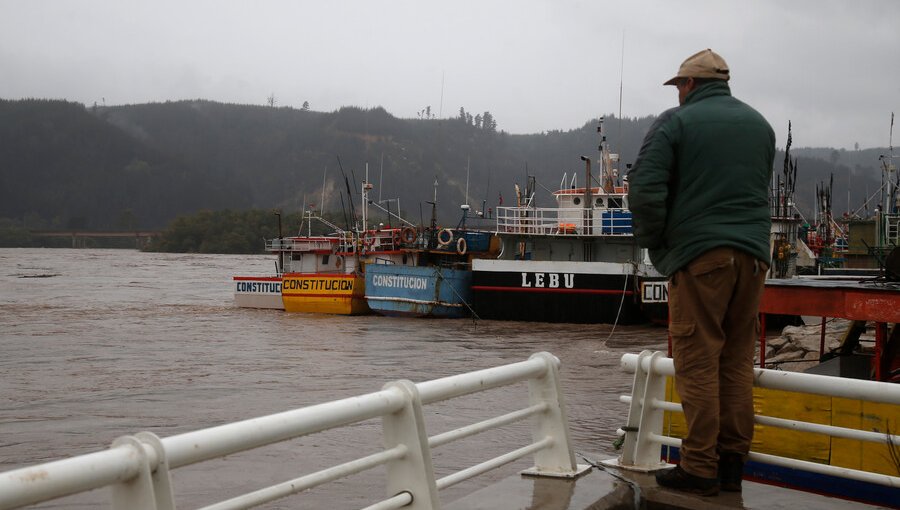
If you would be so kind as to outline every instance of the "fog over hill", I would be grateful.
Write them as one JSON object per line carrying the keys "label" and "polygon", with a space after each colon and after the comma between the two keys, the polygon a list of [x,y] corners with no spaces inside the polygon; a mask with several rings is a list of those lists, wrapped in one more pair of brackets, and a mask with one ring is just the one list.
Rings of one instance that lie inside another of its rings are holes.
{"label": "fog over hill", "polygon": [[[309,206],[341,215],[349,208],[348,186],[357,212],[360,205],[359,189],[368,167],[369,181],[376,186],[370,198],[396,211],[398,203],[405,217],[416,223],[427,219],[437,180],[439,224],[456,224],[467,195],[473,210],[514,204],[514,184],[524,187],[528,175],[537,177],[537,205],[549,206],[564,174],[583,184],[584,166],[580,156],[597,157],[597,118],[571,129],[520,135],[507,134],[490,112],[467,112],[463,107],[456,118],[437,119],[425,114],[413,119],[397,118],[383,108],[345,107],[329,113],[300,108],[227,104],[198,100],[105,107],[50,100],[0,100],[0,219],[28,228],[163,228],[178,216],[201,210],[281,209],[290,212]],[[888,149],[847,150],[791,148],[799,166],[797,199],[807,214],[812,208],[815,185],[834,176],[836,213],[847,211],[847,189],[853,209],[860,206],[865,193],[874,193],[880,185],[879,155]],[[633,161],[653,117],[619,119],[607,114],[604,129],[613,151],[621,154],[622,168]],[[787,126],[773,126],[781,139],[786,137]],[[775,170],[782,167],[783,153],[776,155]]]}

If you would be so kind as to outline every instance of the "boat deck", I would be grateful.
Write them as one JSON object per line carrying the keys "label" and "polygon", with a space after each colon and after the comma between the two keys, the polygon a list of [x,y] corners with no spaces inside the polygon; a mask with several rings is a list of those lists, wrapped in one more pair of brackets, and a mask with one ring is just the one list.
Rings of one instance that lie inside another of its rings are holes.
{"label": "boat deck", "polygon": [[853,320],[863,320],[890,323],[900,323],[900,283],[879,283],[874,280],[868,280],[825,278],[797,278],[784,280],[772,279],[766,281],[760,309],[761,313],[771,313],[828,317],[838,317]]}
{"label": "boat deck", "polygon": [[[865,280],[825,277],[821,278],[770,279],[766,281],[760,307],[762,322],[760,345],[760,355],[761,365],[765,365],[765,314],[776,314],[840,318],[856,321],[870,321],[875,323],[875,341],[872,374],[874,380],[885,381],[900,355],[900,328],[894,327],[893,332],[889,332],[888,324],[900,324],[900,283],[876,279]],[[824,328],[822,343],[824,347]]]}

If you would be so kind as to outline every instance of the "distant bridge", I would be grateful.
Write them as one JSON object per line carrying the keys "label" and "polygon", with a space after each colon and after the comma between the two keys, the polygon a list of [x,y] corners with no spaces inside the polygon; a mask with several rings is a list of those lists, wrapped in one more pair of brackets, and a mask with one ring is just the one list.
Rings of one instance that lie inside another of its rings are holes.
{"label": "distant bridge", "polygon": [[154,238],[162,235],[163,231],[150,231],[146,230],[136,231],[98,231],[76,230],[31,230],[30,234],[35,237],[57,237],[72,238],[72,248],[85,247],[85,239],[113,238],[134,238],[136,248],[139,249],[145,246]]}

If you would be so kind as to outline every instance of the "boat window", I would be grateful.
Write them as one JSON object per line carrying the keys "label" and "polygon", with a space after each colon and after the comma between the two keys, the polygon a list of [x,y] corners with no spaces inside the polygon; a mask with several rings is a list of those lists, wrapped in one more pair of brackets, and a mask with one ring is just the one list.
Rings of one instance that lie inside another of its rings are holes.
{"label": "boat window", "polygon": [[579,205],[581,202],[581,198],[579,197],[574,197],[573,200],[574,205]]}
{"label": "boat window", "polygon": [[405,265],[407,264],[407,260],[408,258],[406,254],[403,254],[402,259],[402,264]]}
{"label": "boat window", "polygon": [[603,207],[604,206],[604,202],[602,198],[600,197],[598,197],[595,202],[595,206],[599,207]]}
{"label": "boat window", "polygon": [[622,208],[622,200],[623,199],[619,198],[610,197],[608,200],[608,207],[611,208]]}
{"label": "boat window", "polygon": [[324,254],[322,257],[322,264],[324,265],[328,265],[330,256],[329,254]]}

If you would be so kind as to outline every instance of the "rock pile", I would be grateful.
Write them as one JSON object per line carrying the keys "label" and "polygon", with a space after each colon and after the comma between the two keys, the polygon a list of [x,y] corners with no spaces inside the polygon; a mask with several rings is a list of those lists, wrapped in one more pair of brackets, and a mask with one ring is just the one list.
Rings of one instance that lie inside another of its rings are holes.
{"label": "rock pile", "polygon": [[[801,372],[812,366],[818,364],[820,356],[821,323],[815,318],[809,318],[805,326],[786,326],[779,337],[766,337],[766,368],[776,368],[788,371]],[[826,323],[825,348],[826,353],[840,346],[841,340],[851,322],[844,319],[828,319]],[[874,337],[870,333],[864,333],[861,338],[863,342]],[[757,354],[756,362],[760,361]]]}

